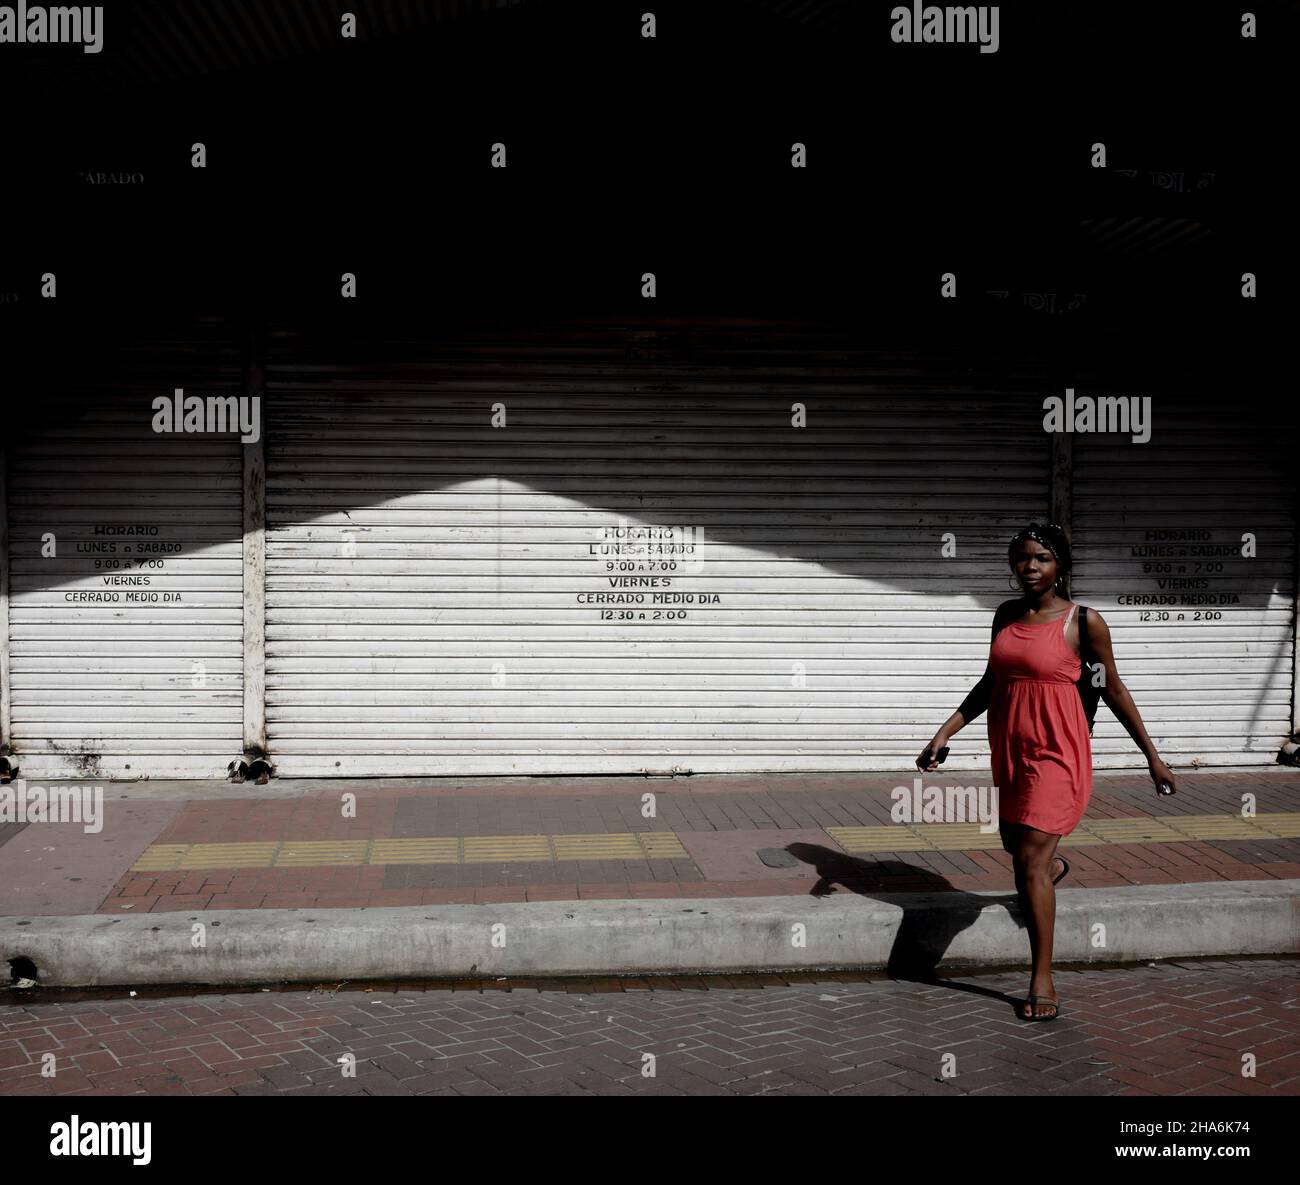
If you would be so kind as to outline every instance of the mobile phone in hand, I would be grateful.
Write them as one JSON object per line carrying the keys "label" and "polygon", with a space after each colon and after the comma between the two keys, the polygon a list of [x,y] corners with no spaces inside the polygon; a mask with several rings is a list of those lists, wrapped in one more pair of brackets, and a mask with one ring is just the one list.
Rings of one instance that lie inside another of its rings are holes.
{"label": "mobile phone in hand", "polygon": [[928,746],[925,751],[924,756],[924,760],[921,764],[921,768],[927,767],[932,759],[939,764],[943,763],[948,755],[950,750],[950,746],[945,746],[939,749],[937,756]]}

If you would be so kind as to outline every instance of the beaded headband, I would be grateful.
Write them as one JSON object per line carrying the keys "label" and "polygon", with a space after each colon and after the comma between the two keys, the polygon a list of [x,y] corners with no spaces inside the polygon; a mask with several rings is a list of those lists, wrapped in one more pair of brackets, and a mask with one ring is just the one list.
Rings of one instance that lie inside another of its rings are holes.
{"label": "beaded headband", "polygon": [[1056,546],[1041,531],[1053,527],[1060,531],[1061,529],[1057,524],[1047,523],[1040,529],[1037,523],[1015,534],[1008,545],[1008,552],[1018,543],[1028,539],[1033,539],[1048,549],[1056,560],[1060,563],[1060,558]]}

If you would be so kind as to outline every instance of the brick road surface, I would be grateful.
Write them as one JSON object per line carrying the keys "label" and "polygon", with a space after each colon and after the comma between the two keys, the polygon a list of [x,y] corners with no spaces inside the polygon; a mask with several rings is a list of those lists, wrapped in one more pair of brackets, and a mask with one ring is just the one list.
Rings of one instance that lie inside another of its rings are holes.
{"label": "brick road surface", "polygon": [[[1166,961],[1137,967],[1057,969],[1054,979],[1064,1007],[1059,1021],[1040,1025],[1017,1020],[1013,1006],[1027,988],[1024,970],[926,984],[845,972],[669,979],[599,979],[408,985],[283,986],[268,990],[190,989],[187,995],[165,995],[166,990],[22,994],[11,989],[0,1011],[0,1094],[96,1095],[100,1094],[661,1095],[1300,1095],[1300,959]],[[338,1059],[356,1057],[356,1077],[344,1077]],[[55,1077],[42,1077],[42,1055],[54,1054]],[[1255,1076],[1242,1075],[1249,1054]]]}

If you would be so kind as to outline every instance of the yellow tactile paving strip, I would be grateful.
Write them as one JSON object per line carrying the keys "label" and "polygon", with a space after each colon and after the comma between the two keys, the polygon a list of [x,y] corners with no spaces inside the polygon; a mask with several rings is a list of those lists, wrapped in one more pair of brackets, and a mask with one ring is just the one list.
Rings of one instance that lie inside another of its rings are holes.
{"label": "yellow tactile paving strip", "polygon": [[292,867],[406,864],[466,864],[609,860],[690,859],[673,831],[613,834],[538,835],[399,838],[345,841],[300,841],[193,844],[158,844],[148,847],[132,867],[133,873],[223,868],[287,868]]}
{"label": "yellow tactile paving strip", "polygon": [[457,864],[461,862],[460,842],[456,837],[444,838],[378,839],[372,841],[369,863],[376,864]]}
{"label": "yellow tactile paving strip", "polygon": [[[608,860],[691,859],[675,832],[642,833],[393,838],[341,841],[337,840],[151,845],[130,869],[134,872],[214,869],[407,864],[466,864]],[[1064,841],[1070,846],[1161,843],[1215,840],[1300,838],[1300,812],[1264,814],[1248,820],[1235,815],[1194,815],[1086,820]],[[931,824],[825,828],[826,833],[847,852],[1000,849],[998,832],[986,833],[975,823]]]}

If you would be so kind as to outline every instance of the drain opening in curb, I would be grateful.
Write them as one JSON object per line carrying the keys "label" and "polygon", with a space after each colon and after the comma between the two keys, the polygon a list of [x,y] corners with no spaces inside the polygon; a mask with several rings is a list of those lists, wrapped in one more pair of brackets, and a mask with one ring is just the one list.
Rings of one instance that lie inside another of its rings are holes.
{"label": "drain opening in curb", "polygon": [[38,975],[36,965],[31,959],[24,956],[19,956],[9,960],[10,970],[10,986],[22,988],[36,986]]}

